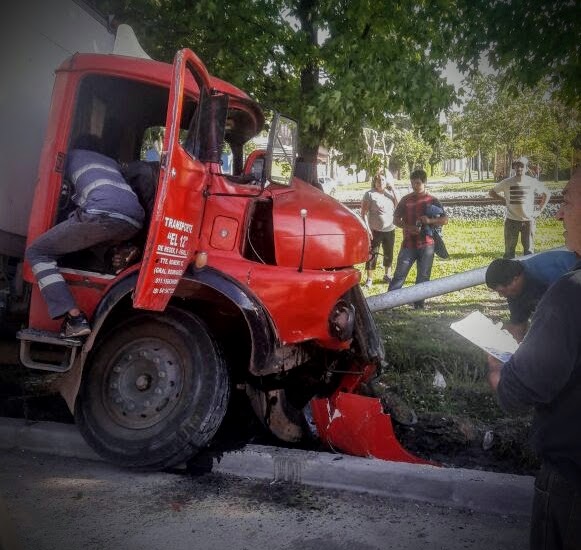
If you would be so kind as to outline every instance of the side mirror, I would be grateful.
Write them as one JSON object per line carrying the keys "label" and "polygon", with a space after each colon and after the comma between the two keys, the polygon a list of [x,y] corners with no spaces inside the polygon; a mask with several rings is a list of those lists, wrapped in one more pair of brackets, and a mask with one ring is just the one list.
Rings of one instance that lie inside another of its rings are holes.
{"label": "side mirror", "polygon": [[268,181],[284,185],[290,185],[294,172],[298,146],[298,127],[297,122],[289,118],[282,116],[277,113],[274,117],[269,135],[268,144],[266,155],[265,174]]}

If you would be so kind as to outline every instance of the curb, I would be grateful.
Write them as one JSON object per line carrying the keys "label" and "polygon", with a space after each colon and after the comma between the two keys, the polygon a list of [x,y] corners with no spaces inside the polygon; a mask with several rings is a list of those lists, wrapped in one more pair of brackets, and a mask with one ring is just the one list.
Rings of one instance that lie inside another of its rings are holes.
{"label": "curb", "polygon": [[[533,477],[472,470],[408,464],[319,452],[254,445],[248,445],[241,450],[227,452],[213,461],[212,471],[242,477],[304,484],[309,486],[360,492],[482,512],[513,516],[529,516],[532,507]],[[74,425],[46,422],[29,423],[20,419],[0,418],[0,449],[29,451],[90,460],[102,460],[85,442]]]}

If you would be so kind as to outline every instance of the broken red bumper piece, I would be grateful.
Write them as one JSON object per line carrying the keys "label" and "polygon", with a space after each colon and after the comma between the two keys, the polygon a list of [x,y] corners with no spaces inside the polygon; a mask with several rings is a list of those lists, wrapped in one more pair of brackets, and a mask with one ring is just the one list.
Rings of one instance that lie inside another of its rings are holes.
{"label": "broken red bumper piece", "polygon": [[418,464],[433,464],[406,451],[398,441],[394,432],[390,415],[385,413],[379,399],[340,391],[328,398],[312,398],[311,403],[312,415],[321,441],[330,447],[351,455],[357,456]]}

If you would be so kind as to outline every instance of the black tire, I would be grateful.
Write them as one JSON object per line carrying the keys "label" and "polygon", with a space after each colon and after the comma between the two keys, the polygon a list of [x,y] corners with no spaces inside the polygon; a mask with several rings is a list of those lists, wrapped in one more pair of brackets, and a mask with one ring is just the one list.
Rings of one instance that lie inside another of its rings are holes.
{"label": "black tire", "polygon": [[108,461],[129,468],[156,470],[172,467],[187,460],[208,444],[216,433],[226,413],[230,392],[229,374],[219,350],[202,321],[192,314],[170,308],[166,314],[142,313],[116,325],[106,336],[87,364],[75,409],[75,419],[84,438],[97,453]]}

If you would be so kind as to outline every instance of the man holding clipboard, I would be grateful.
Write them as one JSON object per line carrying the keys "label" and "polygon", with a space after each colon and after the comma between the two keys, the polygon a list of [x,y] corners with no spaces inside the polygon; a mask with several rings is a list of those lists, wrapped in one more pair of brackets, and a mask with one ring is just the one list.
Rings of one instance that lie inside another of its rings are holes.
{"label": "man holding clipboard", "polygon": [[[563,276],[549,288],[539,303],[526,336],[511,358],[505,364],[489,354],[488,361],[490,386],[496,390],[499,404],[506,412],[517,412],[532,408],[535,412],[531,432],[531,444],[544,462],[535,482],[535,492],[531,522],[531,549],[581,549],[581,261],[577,261],[572,271]],[[578,168],[563,191],[564,201],[557,215],[564,225],[566,245],[581,259],[581,169]]]}

